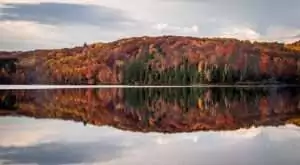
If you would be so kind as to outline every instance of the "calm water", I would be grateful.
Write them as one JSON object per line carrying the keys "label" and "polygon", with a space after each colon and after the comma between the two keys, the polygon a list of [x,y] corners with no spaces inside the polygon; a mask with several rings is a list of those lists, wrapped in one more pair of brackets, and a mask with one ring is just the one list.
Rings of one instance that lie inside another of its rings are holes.
{"label": "calm water", "polygon": [[137,88],[49,89],[18,89],[0,90],[0,164],[37,164],[41,165],[78,164],[131,165],[135,164],[182,165],[196,165],[200,164],[209,165],[237,164],[254,165],[296,165],[300,164],[299,152],[300,148],[300,100],[300,88],[268,88],[264,87],[256,88],[208,88]]}

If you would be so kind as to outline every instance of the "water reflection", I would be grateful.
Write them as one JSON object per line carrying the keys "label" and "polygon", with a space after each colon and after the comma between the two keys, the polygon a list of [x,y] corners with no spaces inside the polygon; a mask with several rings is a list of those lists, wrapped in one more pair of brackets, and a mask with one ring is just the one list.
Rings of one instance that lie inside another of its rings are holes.
{"label": "water reflection", "polygon": [[300,88],[158,88],[126,88],[122,89],[116,88],[107,88],[105,89],[59,89],[37,90],[8,90],[0,91],[0,115],[7,116],[15,115],[39,118],[52,118],[66,120],[70,120],[101,126],[106,125],[114,127],[119,129],[142,132],[167,132],[171,133],[180,132],[188,132],[200,130],[231,130],[256,126],[270,125],[274,126],[283,125],[288,123],[299,124],[300,120]]}
{"label": "water reflection", "polygon": [[7,117],[2,117],[0,120],[0,164],[23,164],[56,165],[60,164],[71,165],[77,164],[92,165],[96,164],[105,165],[127,165],[138,164],[151,165],[155,164],[160,165],[198,165],[199,163],[207,165],[239,164],[248,165],[256,164],[273,165],[297,165],[300,161],[299,155],[300,145],[299,141],[300,137],[300,128],[293,125],[288,125],[276,127],[261,127],[245,129],[239,129],[234,131],[200,132],[170,134],[152,133],[145,133],[124,131],[108,127],[99,127],[90,125],[84,126],[80,123],[70,122],[59,120],[35,120],[31,118]]}

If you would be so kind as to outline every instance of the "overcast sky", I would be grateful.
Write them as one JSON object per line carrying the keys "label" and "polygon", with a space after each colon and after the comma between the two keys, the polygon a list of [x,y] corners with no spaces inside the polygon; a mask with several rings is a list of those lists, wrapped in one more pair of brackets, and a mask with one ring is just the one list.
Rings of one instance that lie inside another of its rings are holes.
{"label": "overcast sky", "polygon": [[202,37],[234,37],[240,39],[291,42],[300,39],[300,0],[190,0],[84,0],[0,0],[0,50],[25,50],[41,48],[52,48],[71,47],[77,45],[81,45],[85,42],[89,43],[98,42],[106,42],[115,40],[126,37],[150,35],[150,36],[163,35],[178,35]]}

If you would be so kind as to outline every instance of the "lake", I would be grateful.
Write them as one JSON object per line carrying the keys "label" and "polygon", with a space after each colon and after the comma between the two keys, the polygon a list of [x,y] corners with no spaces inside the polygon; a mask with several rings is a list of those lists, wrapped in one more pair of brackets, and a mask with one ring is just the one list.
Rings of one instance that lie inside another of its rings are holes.
{"label": "lake", "polygon": [[42,165],[73,164],[80,165],[84,164],[123,165],[141,164],[150,165],[196,165],[200,164],[209,165],[237,164],[248,165],[298,165],[300,161],[299,153],[300,147],[300,87],[262,86],[254,87],[240,86],[236,87],[228,86],[219,87],[215,86],[190,87],[138,87],[134,88],[121,86],[80,86],[0,86],[0,164],[35,164]]}

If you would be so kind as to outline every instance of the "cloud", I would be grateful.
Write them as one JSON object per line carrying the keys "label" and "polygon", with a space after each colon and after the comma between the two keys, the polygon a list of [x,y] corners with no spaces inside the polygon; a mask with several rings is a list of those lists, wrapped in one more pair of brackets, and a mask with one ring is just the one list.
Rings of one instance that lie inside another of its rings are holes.
{"label": "cloud", "polygon": [[31,21],[37,22],[43,24],[55,24],[74,25],[83,24],[96,25],[102,28],[119,28],[127,24],[133,23],[134,21],[128,17],[125,16],[126,14],[119,10],[102,6],[88,5],[78,4],[56,3],[41,3],[37,4],[5,4],[5,6],[2,10],[2,16],[0,20]]}
{"label": "cloud", "polygon": [[140,24],[131,25],[127,28],[116,30],[118,29],[102,29],[101,27],[92,25],[78,25],[74,26],[70,25],[57,25],[41,24],[36,22],[30,21],[10,21],[0,21],[0,50],[21,50],[44,49],[48,49],[70,47],[81,45],[83,45],[83,43],[106,42],[112,41],[123,37],[145,35],[147,32],[147,26]]}
{"label": "cloud", "polygon": [[250,28],[244,27],[240,27],[236,26],[238,27],[234,27],[224,28],[221,32],[221,37],[236,38],[244,40],[257,40],[261,37],[259,33]]}
{"label": "cloud", "polygon": [[57,27],[52,25],[39,24],[34,22],[26,21],[12,21],[9,20],[5,21],[0,21],[0,31],[2,31],[5,38],[16,38],[20,40],[45,39],[54,39],[58,37],[59,37],[59,33]]}
{"label": "cloud", "polygon": [[269,27],[267,30],[266,35],[266,39],[268,40],[277,41],[280,40],[278,41],[290,42],[288,43],[293,42],[299,40],[300,40],[300,28],[295,28],[280,26],[275,26],[273,27]]}
{"label": "cloud", "polygon": [[80,4],[74,1],[70,1],[70,3],[51,3],[47,1],[47,3],[39,3],[37,0],[30,3],[25,2],[21,3],[1,3],[5,5],[0,8],[0,31],[1,29],[0,49],[5,50],[20,50],[41,49],[60,48],[81,45],[85,42],[91,43],[92,42],[111,41],[123,37],[128,37],[128,35],[140,34],[144,34],[145,31],[140,33],[140,31],[146,27],[143,23],[139,22],[120,9],[91,4],[93,1],[89,1],[90,4]]}
{"label": "cloud", "polygon": [[85,3],[95,1],[93,0],[1,0],[0,4],[9,4],[13,3],[18,4],[18,3],[23,4],[27,3],[28,4],[32,4],[47,3],[51,2],[51,3],[55,2],[56,3],[79,3],[83,4]]}
{"label": "cloud", "polygon": [[41,24],[36,22],[30,21],[10,21],[0,21],[0,50],[20,50],[43,49],[49,49],[56,48],[71,47],[81,45],[86,42],[88,43],[99,42],[108,42],[123,37],[145,35],[145,29],[148,27],[138,24],[132,25],[127,28],[116,30],[118,29],[102,29],[101,27],[92,25],[78,25],[74,26],[70,25],[57,25]]}
{"label": "cloud", "polygon": [[[176,6],[173,10],[166,10],[162,16],[166,15],[173,14],[173,20],[183,22],[194,21],[194,23],[203,26],[211,26],[206,22],[210,19],[214,19],[220,24],[211,28],[212,31],[216,32],[221,28],[234,25],[245,26],[257,32],[262,35],[266,34],[269,27],[279,26],[283,26],[291,28],[295,28],[300,29],[300,22],[296,20],[298,20],[300,16],[300,9],[299,11],[300,1],[298,0],[289,0],[288,2],[279,0],[226,0],[225,4],[223,0],[161,0],[167,3],[165,4]],[[178,7],[180,10],[175,11]]]}
{"label": "cloud", "polygon": [[164,23],[160,23],[155,25],[154,24],[153,28],[163,33],[197,33],[198,31],[198,26],[196,25],[194,25],[190,27],[186,27],[174,26]]}
{"label": "cloud", "polygon": [[[19,29],[14,31],[10,30],[10,34],[6,34],[7,28],[1,35],[0,44],[0,49],[9,50],[24,50],[42,48],[59,48],[80,45],[84,42],[102,42],[115,40],[126,37],[149,35],[180,35],[202,37],[234,37],[242,39],[291,42],[299,39],[300,22],[298,21],[300,14],[299,8],[300,4],[300,0],[290,0],[287,2],[279,0],[227,0],[225,4],[223,0],[129,0],[125,3],[121,0],[103,0],[99,1],[95,0],[1,0],[0,5],[0,22],[7,21],[20,23],[25,22],[26,30]],[[34,27],[38,27],[37,32],[31,31],[27,33],[30,24]],[[38,36],[41,31],[45,34],[51,34]],[[2,23],[0,26],[10,26]],[[14,24],[11,29],[16,29]]]}
{"label": "cloud", "polygon": [[223,4],[218,1],[207,1],[207,3],[210,3],[212,9],[214,9],[211,14],[215,15],[217,17],[225,19],[229,22],[240,24],[247,24],[251,26],[256,31],[262,34],[266,32],[269,27],[276,26],[284,26],[300,28],[300,22],[295,20],[299,19],[300,13],[299,7],[300,5],[300,1],[296,0],[291,0],[287,2],[279,0],[263,0],[265,1],[257,0],[248,1],[244,0],[230,0]]}
{"label": "cloud", "polygon": [[21,49],[26,50],[31,49],[35,47],[41,48],[50,47],[50,46],[54,47],[62,43],[61,39],[63,35],[60,30],[57,26],[51,25],[39,24],[39,23],[27,21],[13,21],[7,20],[5,21],[0,21],[0,28],[1,34],[0,45],[0,49],[14,50]]}

